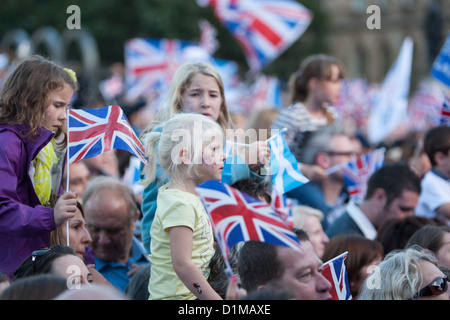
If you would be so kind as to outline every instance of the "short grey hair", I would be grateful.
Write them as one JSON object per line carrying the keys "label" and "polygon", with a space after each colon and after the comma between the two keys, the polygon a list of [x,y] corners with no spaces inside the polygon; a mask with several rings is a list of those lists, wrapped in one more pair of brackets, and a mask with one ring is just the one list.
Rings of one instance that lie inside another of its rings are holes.
{"label": "short grey hair", "polygon": [[302,154],[301,158],[303,163],[308,164],[315,164],[315,161],[318,154],[322,152],[326,152],[330,151],[331,145],[331,141],[332,137],[337,136],[343,135],[348,136],[348,135],[343,128],[337,125],[333,124],[334,125],[328,125],[319,129],[311,134],[311,135],[306,141],[302,150]]}
{"label": "short grey hair", "polygon": [[82,202],[84,206],[89,200],[93,195],[100,191],[104,190],[117,191],[116,194],[120,195],[126,202],[131,221],[133,221],[136,215],[139,212],[135,196],[131,188],[130,188],[116,177],[108,176],[97,176],[90,181],[87,186],[83,193]]}

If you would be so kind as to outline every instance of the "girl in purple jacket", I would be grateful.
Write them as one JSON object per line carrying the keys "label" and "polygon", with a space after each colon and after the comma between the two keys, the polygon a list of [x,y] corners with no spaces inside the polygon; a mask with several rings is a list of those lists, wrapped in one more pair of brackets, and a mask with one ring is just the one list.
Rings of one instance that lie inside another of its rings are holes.
{"label": "girl in purple jacket", "polygon": [[49,232],[74,215],[76,208],[76,194],[69,191],[60,197],[53,208],[49,206],[50,200],[53,196],[63,193],[61,182],[65,162],[66,136],[65,130],[66,120],[66,110],[77,87],[76,77],[72,70],[66,69],[40,56],[33,56],[21,62],[7,79],[0,93],[0,271],[10,277],[20,263],[34,251],[49,246]]}

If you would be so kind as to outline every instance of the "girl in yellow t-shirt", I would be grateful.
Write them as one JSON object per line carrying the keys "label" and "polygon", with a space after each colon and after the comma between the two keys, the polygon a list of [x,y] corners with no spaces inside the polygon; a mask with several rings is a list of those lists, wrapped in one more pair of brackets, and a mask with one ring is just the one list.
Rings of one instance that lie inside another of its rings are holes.
{"label": "girl in yellow t-shirt", "polygon": [[195,187],[205,181],[212,179],[221,180],[225,157],[223,150],[224,134],[222,129],[218,123],[203,115],[195,113],[177,114],[164,124],[161,132],[154,131],[148,134],[144,142],[150,165],[147,169],[146,175],[150,182],[155,178],[156,160],[170,177],[170,181],[159,189],[157,199],[157,208],[150,232],[151,236],[151,274],[149,284],[150,299],[221,299],[219,295],[214,291],[207,281],[209,273],[209,263],[214,253],[214,238],[212,228],[207,214],[200,199],[195,192]]}

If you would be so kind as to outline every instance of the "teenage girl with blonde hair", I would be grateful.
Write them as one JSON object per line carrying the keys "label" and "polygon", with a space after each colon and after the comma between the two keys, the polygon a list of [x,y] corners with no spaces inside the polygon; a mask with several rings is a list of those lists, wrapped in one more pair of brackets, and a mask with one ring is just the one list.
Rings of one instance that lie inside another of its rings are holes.
{"label": "teenage girl with blonde hair", "polygon": [[[226,103],[223,83],[220,75],[214,67],[204,62],[189,62],[179,67],[173,77],[169,91],[163,104],[155,119],[143,133],[141,137],[145,140],[146,135],[152,132],[161,130],[161,123],[171,119],[174,115],[187,112],[201,114],[211,119],[220,125],[225,134],[234,127]],[[226,163],[231,172],[227,170],[223,177],[227,177],[227,183],[232,184],[237,181],[256,175],[259,171],[270,158],[270,150],[266,141],[256,141],[249,146],[242,155],[242,159],[238,159],[238,155],[229,156]],[[142,240],[145,248],[150,254],[150,229],[156,209],[156,199],[158,188],[168,181],[169,177],[163,177],[163,171],[157,163],[155,177],[157,178],[144,189],[141,210],[143,215],[142,222]]]}

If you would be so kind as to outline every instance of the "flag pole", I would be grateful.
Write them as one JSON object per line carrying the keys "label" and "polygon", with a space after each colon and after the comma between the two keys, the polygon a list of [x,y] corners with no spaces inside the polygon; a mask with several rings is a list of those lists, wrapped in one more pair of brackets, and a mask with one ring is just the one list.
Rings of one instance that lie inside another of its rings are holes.
{"label": "flag pole", "polygon": [[[266,143],[267,141],[267,143],[272,140],[274,139],[280,134],[288,130],[287,129],[286,127],[282,129],[277,133],[277,134],[265,140]],[[250,146],[250,144],[241,143],[235,142],[232,143],[239,146]]]}
{"label": "flag pole", "polygon": [[[66,192],[70,191],[69,190],[69,108],[67,108],[66,113],[67,133],[67,137],[66,156],[67,157],[66,164]],[[66,245],[69,246],[69,219],[67,219],[66,222]]]}

